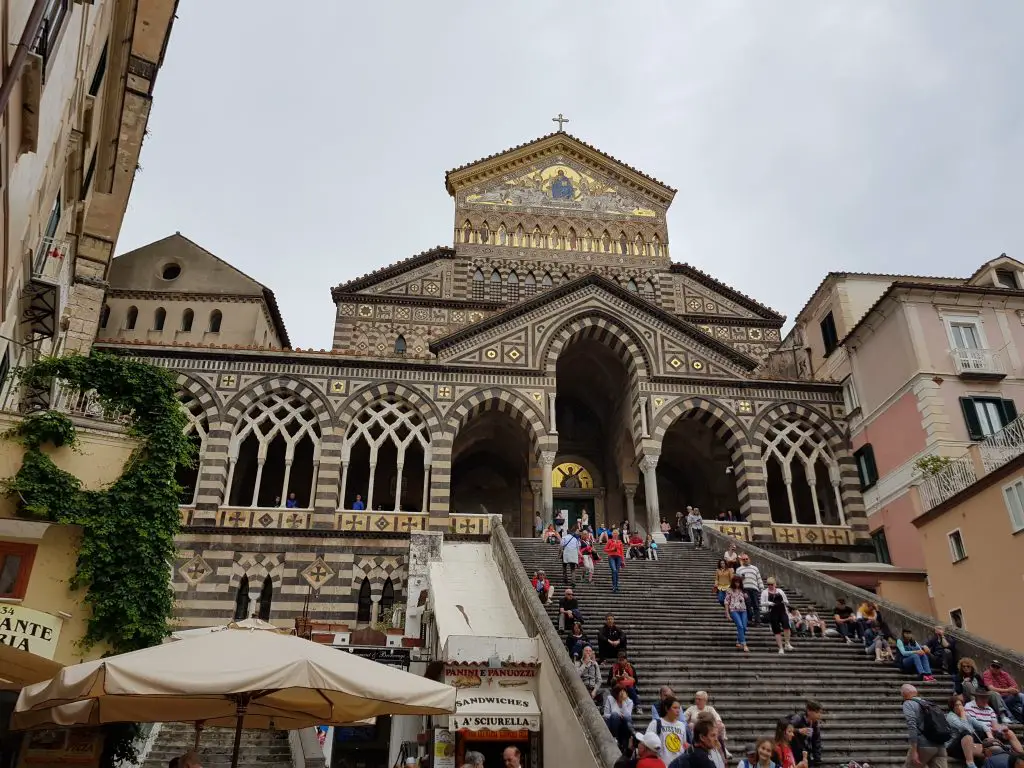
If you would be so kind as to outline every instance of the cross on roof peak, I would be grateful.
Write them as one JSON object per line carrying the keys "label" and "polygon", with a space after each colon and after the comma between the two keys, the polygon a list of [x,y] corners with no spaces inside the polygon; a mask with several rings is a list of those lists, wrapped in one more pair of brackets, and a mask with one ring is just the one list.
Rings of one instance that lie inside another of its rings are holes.
{"label": "cross on roof peak", "polygon": [[569,119],[564,117],[562,113],[559,113],[557,117],[552,118],[552,122],[558,122],[558,131],[561,132],[563,131],[563,123],[569,122]]}

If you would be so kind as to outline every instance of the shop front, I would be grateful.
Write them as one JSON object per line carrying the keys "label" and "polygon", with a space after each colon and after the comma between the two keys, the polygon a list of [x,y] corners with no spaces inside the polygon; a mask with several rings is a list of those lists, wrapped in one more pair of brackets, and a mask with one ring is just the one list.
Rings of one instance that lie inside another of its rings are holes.
{"label": "shop front", "polygon": [[455,765],[464,765],[466,751],[481,752],[485,757],[485,765],[503,765],[502,754],[509,746],[518,749],[521,754],[521,766],[539,768],[541,751],[540,746],[542,719],[536,696],[537,665],[533,664],[504,663],[500,665],[453,663],[445,666],[445,681],[458,688],[455,713],[449,718],[448,735],[435,733],[435,742],[452,742]]}

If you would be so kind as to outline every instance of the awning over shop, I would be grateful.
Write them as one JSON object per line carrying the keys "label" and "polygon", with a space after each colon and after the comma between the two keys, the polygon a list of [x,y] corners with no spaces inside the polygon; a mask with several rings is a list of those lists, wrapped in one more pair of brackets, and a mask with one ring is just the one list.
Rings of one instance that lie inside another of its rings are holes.
{"label": "awning over shop", "polygon": [[451,730],[479,730],[519,730],[540,731],[541,723],[541,714],[533,693],[529,691],[500,691],[493,693],[466,691],[460,691],[457,696],[455,713],[451,717]]}
{"label": "awning over shop", "polygon": [[22,686],[52,679],[63,667],[58,663],[51,660],[4,644],[0,644],[0,689],[10,689],[19,690]]}

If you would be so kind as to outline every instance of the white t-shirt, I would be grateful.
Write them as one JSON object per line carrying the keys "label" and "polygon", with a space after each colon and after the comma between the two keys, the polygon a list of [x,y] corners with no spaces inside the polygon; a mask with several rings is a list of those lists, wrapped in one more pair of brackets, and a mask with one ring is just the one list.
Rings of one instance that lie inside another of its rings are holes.
{"label": "white t-shirt", "polygon": [[[673,723],[656,717],[652,719],[646,731],[660,737],[661,747],[658,754],[667,767],[675,758],[683,754],[686,744],[686,723],[682,716]],[[661,725],[661,734],[658,733],[658,725],[659,721]]]}

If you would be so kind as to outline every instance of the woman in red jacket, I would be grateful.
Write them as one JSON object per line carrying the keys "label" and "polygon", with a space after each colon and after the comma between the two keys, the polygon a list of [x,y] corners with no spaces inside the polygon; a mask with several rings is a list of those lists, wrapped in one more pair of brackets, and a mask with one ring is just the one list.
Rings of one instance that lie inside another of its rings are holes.
{"label": "woman in red jacket", "polygon": [[619,570],[624,566],[624,553],[623,544],[618,530],[614,530],[611,537],[605,545],[604,551],[608,559],[611,571],[613,592],[619,592]]}

